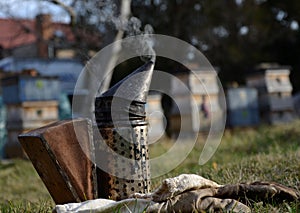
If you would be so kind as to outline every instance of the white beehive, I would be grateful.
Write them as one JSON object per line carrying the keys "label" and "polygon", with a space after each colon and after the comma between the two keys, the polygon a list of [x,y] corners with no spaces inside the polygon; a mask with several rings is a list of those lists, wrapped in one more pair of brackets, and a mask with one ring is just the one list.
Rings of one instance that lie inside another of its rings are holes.
{"label": "white beehive", "polygon": [[254,87],[258,90],[260,114],[261,114],[262,120],[272,124],[288,122],[292,121],[294,118],[294,107],[292,97],[291,95],[292,91],[292,86],[289,78],[290,72],[289,67],[282,67],[278,66],[274,67],[271,66],[261,70],[257,73],[252,75],[247,78],[247,86]]}
{"label": "white beehive", "polygon": [[147,99],[146,110],[147,118],[146,116],[149,125],[148,129],[148,137],[150,142],[153,142],[157,140],[163,136],[165,131],[165,124],[164,120],[165,118],[161,103],[161,98],[162,98],[161,94],[157,93],[158,94],[149,94]]}
{"label": "white beehive", "polygon": [[[176,75],[177,78],[174,78],[171,83],[171,94],[174,102],[169,121],[171,130],[176,135],[179,131],[186,132],[186,135],[195,133],[198,131],[209,131],[212,122],[218,122],[218,120],[222,119],[223,113],[220,105],[219,98],[220,89],[218,83],[217,72],[213,70],[198,69],[188,72],[181,73]],[[203,104],[205,104],[208,113],[203,111]]]}

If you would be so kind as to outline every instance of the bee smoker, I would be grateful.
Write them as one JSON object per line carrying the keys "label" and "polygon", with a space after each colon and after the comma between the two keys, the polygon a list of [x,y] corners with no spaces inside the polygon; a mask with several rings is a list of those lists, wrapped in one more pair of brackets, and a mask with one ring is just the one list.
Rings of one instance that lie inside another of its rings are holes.
{"label": "bee smoker", "polygon": [[[150,61],[139,68],[95,99],[95,116],[98,130],[100,134],[95,145],[99,149],[96,153],[97,161],[104,161],[106,165],[106,169],[98,168],[97,174],[98,182],[98,189],[99,197],[103,198],[107,198],[115,200],[121,200],[127,198],[131,194],[136,192],[143,193],[149,193],[150,189],[150,174],[147,138],[147,125],[145,107],[148,92],[151,81],[153,71],[154,63]],[[107,147],[105,152],[103,146]]]}

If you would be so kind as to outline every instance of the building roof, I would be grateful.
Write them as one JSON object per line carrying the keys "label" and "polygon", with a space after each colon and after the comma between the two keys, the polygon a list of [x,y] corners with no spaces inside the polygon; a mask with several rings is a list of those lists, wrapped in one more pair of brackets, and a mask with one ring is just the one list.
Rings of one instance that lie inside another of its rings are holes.
{"label": "building roof", "polygon": [[0,29],[1,33],[0,38],[0,45],[5,49],[9,49],[14,47],[31,43],[33,43],[36,39],[34,34],[29,31],[33,31],[34,27],[34,25],[33,21],[25,20],[19,21],[15,21],[12,19],[0,19]]}
{"label": "building roof", "polygon": [[[1,18],[0,21],[0,45],[5,49],[11,49],[16,47],[30,44],[36,42],[38,38],[38,34],[36,26],[36,19],[31,20],[27,19],[5,19]],[[64,35],[68,42],[75,42],[75,37],[70,26],[68,24],[52,22],[50,27],[53,27],[54,32],[59,32]]]}

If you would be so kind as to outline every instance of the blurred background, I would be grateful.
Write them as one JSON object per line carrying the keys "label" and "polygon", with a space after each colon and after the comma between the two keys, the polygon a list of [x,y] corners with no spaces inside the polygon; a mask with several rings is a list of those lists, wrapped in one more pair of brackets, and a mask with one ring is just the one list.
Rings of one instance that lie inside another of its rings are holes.
{"label": "blurred background", "polygon": [[[193,53],[186,53],[191,62],[188,68],[179,63],[163,57],[157,57],[155,68],[175,75],[191,89],[192,95],[190,99],[186,99],[186,94],[182,94],[178,84],[169,81],[169,92],[172,98],[164,94],[150,93],[148,101],[148,114],[153,115],[149,120],[152,125],[153,138],[158,138],[166,132],[169,137],[177,137],[181,123],[187,126],[187,135],[194,132],[193,109],[180,116],[178,109],[195,99],[198,107],[202,124],[200,131],[208,131],[210,122],[218,122],[227,114],[227,127],[244,126],[256,126],[262,123],[272,124],[290,122],[296,118],[300,102],[300,97],[297,93],[300,89],[300,62],[299,58],[300,36],[299,24],[300,18],[300,5],[299,1],[238,0],[217,1],[219,0],[192,0],[188,1],[178,0],[130,0],[116,1],[98,0],[14,0],[8,1],[0,0],[0,56],[1,94],[3,109],[1,116],[2,137],[1,148],[3,154],[6,137],[13,142],[7,144],[18,144],[16,137],[20,133],[56,120],[70,118],[74,86],[81,71],[87,62],[102,48],[114,41],[128,36],[152,33],[168,35],[184,40],[199,49],[207,58],[215,69],[217,73],[210,73],[193,60]],[[117,82],[144,62],[141,58],[134,58],[114,67],[119,53],[116,49],[108,60],[114,71],[109,77],[104,88],[105,90]],[[226,91],[227,109],[225,109],[219,99],[222,87]],[[6,156],[19,156],[19,154],[11,153]],[[215,120],[210,120],[212,112],[215,116]],[[217,84],[219,78],[222,85]],[[81,96],[87,94],[83,90]]]}
{"label": "blurred background", "polygon": [[[95,1],[63,0],[59,1],[51,0],[28,0],[22,1],[18,0],[6,1],[2,0],[0,4],[1,8],[0,14],[1,18],[1,57],[14,56],[13,50],[19,46],[30,43],[24,35],[25,34],[33,36],[38,33],[33,29],[29,20],[34,21],[39,14],[50,14],[49,20],[56,23],[51,34],[46,36],[53,43],[60,39],[66,39],[64,45],[72,44],[72,48],[77,49],[72,58],[80,58],[87,61],[94,51],[98,51],[114,40],[117,30],[125,30],[125,35],[137,33],[143,29],[145,25],[151,25],[154,33],[173,36],[188,42],[202,51],[212,64],[220,68],[219,75],[224,85],[229,82],[244,83],[246,74],[252,70],[258,63],[269,62],[292,66],[293,71],[291,79],[295,92],[300,89],[299,74],[299,62],[298,58],[299,52],[299,2],[295,0],[288,1],[248,0],[236,0],[216,1],[194,0],[188,1],[178,0],[174,1],[160,0],[148,0],[144,1],[134,0],[122,4],[122,1]],[[49,58],[54,57],[59,58],[63,57],[55,46],[56,51],[43,56]],[[132,26],[123,27],[120,20],[132,19]],[[22,57],[30,57],[33,53],[26,52]],[[14,32],[7,32],[7,28],[14,28]],[[118,18],[122,12],[124,16],[123,19]],[[9,18],[10,27],[6,24]],[[123,6],[129,4],[129,9]],[[139,29],[129,30],[134,27]],[[23,19],[28,19],[26,23]]]}
{"label": "blurred background", "polygon": [[[169,177],[184,173],[199,174],[223,184],[261,180],[276,181],[299,189],[300,185],[299,151],[300,75],[300,0],[294,0],[103,0],[0,0],[0,159],[0,211],[29,212],[52,212],[53,203],[45,187],[27,158],[18,141],[18,134],[37,128],[52,122],[73,117],[71,111],[74,88],[79,75],[86,64],[100,50],[115,41],[129,36],[154,33],[172,36],[187,42],[201,51],[213,66],[215,71],[208,70],[195,61],[193,53],[187,53],[188,67],[164,57],[156,57],[155,69],[173,74],[191,90],[184,94],[181,84],[174,80],[167,83],[168,95],[150,91],[146,107],[150,125],[149,140],[161,142],[150,146],[150,156],[154,157],[168,151],[174,144],[172,140],[182,131],[187,138],[200,132],[197,143],[191,153],[181,165],[165,176]],[[114,48],[107,60],[107,66],[100,69],[114,69],[103,85],[104,91],[144,63],[144,58],[135,57],[116,66],[120,51]],[[220,146],[211,160],[203,166],[199,166],[199,156],[205,143],[211,123],[219,123],[226,118],[226,129]],[[276,209],[280,212],[298,212],[299,203],[289,204],[284,203]],[[270,212],[273,207],[258,205],[252,208],[258,212]],[[224,89],[227,109],[222,101],[222,88]],[[87,91],[83,90],[76,95],[85,98]],[[195,121],[196,116],[200,118],[200,126],[195,128],[199,121]],[[160,179],[155,179],[152,184],[157,186]],[[191,104],[195,100],[197,111]],[[185,108],[184,112],[180,114],[179,108]],[[162,162],[162,167],[171,162]],[[25,201],[25,206],[17,203]]]}

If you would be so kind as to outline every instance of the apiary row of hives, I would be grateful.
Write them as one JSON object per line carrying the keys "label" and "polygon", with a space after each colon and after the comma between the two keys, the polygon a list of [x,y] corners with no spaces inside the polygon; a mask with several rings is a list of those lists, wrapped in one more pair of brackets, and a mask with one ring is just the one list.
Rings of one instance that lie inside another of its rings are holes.
{"label": "apiary row of hives", "polygon": [[[294,108],[291,94],[292,87],[289,77],[290,72],[288,67],[277,67],[264,68],[246,78],[247,87],[228,88],[226,92],[227,111],[224,107],[222,100],[222,90],[221,86],[218,82],[218,75],[216,71],[207,69],[193,69],[193,71],[177,73],[170,83],[170,96],[172,103],[168,109],[164,109],[161,102],[162,96],[160,93],[150,94],[147,101],[147,113],[149,125],[149,135],[150,141],[154,141],[161,137],[167,131],[170,136],[178,136],[179,132],[188,136],[196,133],[200,131],[209,131],[212,125],[222,125],[222,121],[227,117],[227,125],[232,127],[241,126],[254,126],[262,122],[273,124],[292,121],[295,117]],[[36,128],[40,127],[48,123],[58,120],[58,97],[60,93],[59,81],[55,78],[25,75],[17,75],[7,77],[2,80],[3,94],[3,100],[6,106],[7,114],[7,118],[6,125],[8,142],[4,150],[8,158],[22,155],[22,151],[17,140],[18,134]]]}
{"label": "apiary row of hives", "polygon": [[[167,111],[165,117],[160,116],[155,119],[155,130],[152,134],[157,135],[165,130],[161,128],[167,128],[166,131],[170,132],[170,136],[178,136],[179,132],[183,134],[191,135],[199,131],[209,131],[213,123],[221,125],[221,123],[227,111],[226,126],[235,127],[256,126],[262,122],[272,124],[284,123],[292,121],[295,117],[294,107],[292,97],[292,87],[289,76],[290,72],[289,68],[280,66],[270,67],[259,70],[246,78],[246,86],[240,87],[231,87],[226,90],[226,101],[227,109],[225,109],[222,100],[222,89],[218,81],[217,71],[201,69],[176,74],[172,80],[170,85],[170,96],[172,103],[170,109],[162,109],[158,94],[148,97],[148,114],[151,114],[155,109],[158,114],[162,114]],[[168,126],[165,122],[169,122]]]}
{"label": "apiary row of hives", "polygon": [[3,78],[1,82],[2,86],[3,101],[6,107],[6,119],[7,141],[4,148],[4,156],[8,158],[17,157],[23,157],[24,155],[23,151],[18,141],[18,134],[29,131],[29,130],[41,127],[51,122],[58,120],[58,100],[60,93],[60,84],[57,78],[49,77],[33,76],[26,74],[19,75],[14,75]]}

